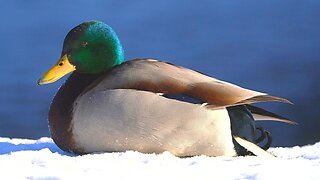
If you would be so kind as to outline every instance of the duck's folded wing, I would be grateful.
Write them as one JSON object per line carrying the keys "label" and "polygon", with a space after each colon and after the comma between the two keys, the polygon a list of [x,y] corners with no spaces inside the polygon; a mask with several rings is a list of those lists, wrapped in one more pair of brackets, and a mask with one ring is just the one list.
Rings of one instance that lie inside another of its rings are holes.
{"label": "duck's folded wing", "polygon": [[268,94],[243,88],[239,86],[213,78],[198,72],[168,63],[156,60],[148,59],[138,59],[134,60],[128,61],[114,68],[93,84],[94,87],[106,89],[134,89],[166,94],[185,94],[208,103],[213,108],[217,108],[258,102],[271,101],[276,101],[290,103],[288,100],[281,98],[268,95]]}

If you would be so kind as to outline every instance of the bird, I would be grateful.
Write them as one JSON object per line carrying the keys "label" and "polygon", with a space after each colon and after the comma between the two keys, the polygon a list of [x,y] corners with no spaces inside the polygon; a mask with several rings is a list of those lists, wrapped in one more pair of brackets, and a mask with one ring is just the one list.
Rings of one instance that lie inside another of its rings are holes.
{"label": "bird", "polygon": [[[81,23],[69,31],[64,40],[61,56],[51,69],[43,74],[37,83],[41,85],[52,83],[70,74],[66,81],[59,89],[52,101],[48,115],[48,123],[52,139],[62,150],[78,154],[83,154],[105,152],[114,152],[137,151],[143,153],[154,153],[158,154],[167,151],[178,157],[187,157],[200,155],[213,156],[235,156],[252,155],[273,157],[274,156],[265,150],[270,146],[270,133],[261,128],[256,128],[256,120],[268,119],[290,123],[295,123],[288,119],[252,105],[252,103],[271,101],[292,103],[286,99],[269,95],[265,93],[244,88],[234,84],[214,78],[194,70],[156,59],[142,58],[125,61],[123,48],[118,37],[113,29],[105,23],[97,20],[92,20]],[[268,136],[267,144],[263,147],[258,144]],[[261,138],[257,137],[260,130]]]}

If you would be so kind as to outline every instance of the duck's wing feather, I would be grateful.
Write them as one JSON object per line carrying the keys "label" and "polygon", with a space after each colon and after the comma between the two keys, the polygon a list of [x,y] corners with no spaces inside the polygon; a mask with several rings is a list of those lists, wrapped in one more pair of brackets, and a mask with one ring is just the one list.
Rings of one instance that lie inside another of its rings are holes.
{"label": "duck's wing feather", "polygon": [[128,61],[114,68],[92,84],[92,86],[105,89],[134,89],[153,92],[155,93],[172,94],[185,94],[203,101],[209,103],[211,108],[218,108],[244,104],[268,101],[276,101],[290,103],[288,100],[268,95],[268,94],[243,88],[239,86],[223,81],[216,79],[195,71],[168,63],[151,59],[137,59],[135,60]]}

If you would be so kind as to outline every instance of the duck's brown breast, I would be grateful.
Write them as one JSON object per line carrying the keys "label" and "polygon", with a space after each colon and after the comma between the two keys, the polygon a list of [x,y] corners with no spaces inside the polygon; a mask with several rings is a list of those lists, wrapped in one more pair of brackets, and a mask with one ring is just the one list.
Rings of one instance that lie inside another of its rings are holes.
{"label": "duck's brown breast", "polygon": [[54,141],[62,150],[72,152],[78,153],[82,153],[81,149],[77,147],[74,141],[72,130],[72,124],[73,114],[72,116],[73,106],[74,102],[81,92],[95,80],[100,76],[98,75],[92,75],[73,73],[69,77],[66,81],[60,88],[54,98],[50,107],[48,118],[51,135]]}

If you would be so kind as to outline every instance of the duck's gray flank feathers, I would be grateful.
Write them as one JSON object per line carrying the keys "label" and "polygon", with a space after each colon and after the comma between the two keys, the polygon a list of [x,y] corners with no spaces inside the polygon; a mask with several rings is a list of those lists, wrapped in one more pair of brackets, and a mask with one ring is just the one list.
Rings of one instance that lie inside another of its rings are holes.
{"label": "duck's gray flank feathers", "polygon": [[170,152],[177,156],[192,156],[202,154],[210,156],[236,156],[231,134],[230,121],[227,110],[224,108],[217,110],[211,110],[196,104],[188,103],[166,98],[150,92],[128,89],[122,89],[102,90],[98,88],[93,88],[77,99],[74,113],[73,134],[78,147],[86,152],[94,152],[105,151],[110,152],[119,151],[134,150],[146,153],[160,153],[166,151]]}

